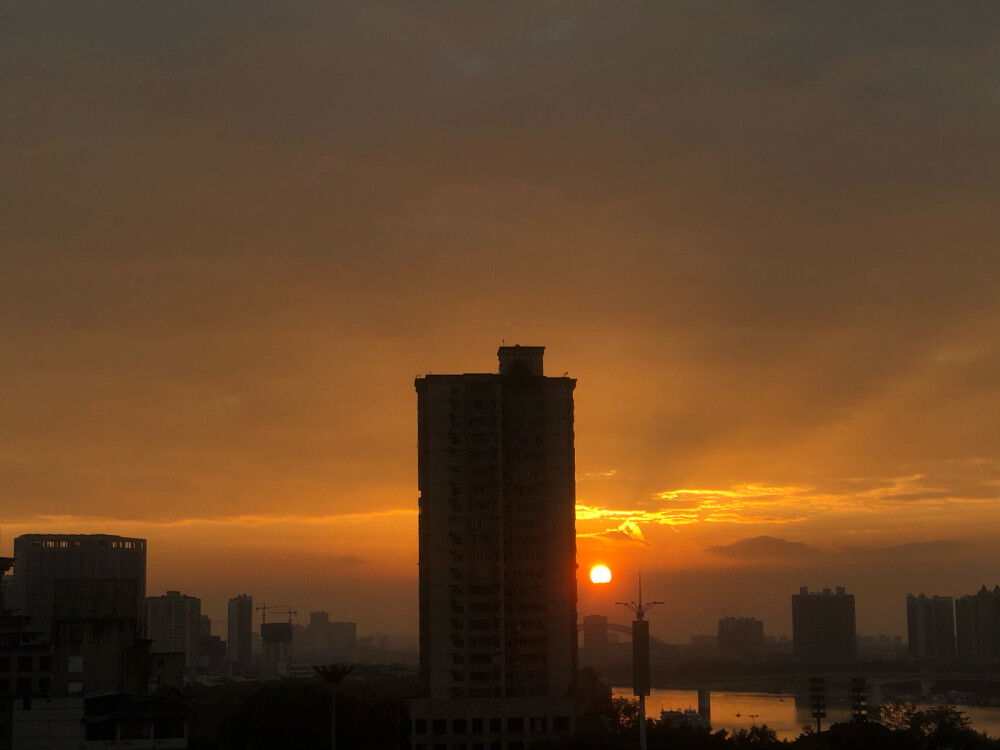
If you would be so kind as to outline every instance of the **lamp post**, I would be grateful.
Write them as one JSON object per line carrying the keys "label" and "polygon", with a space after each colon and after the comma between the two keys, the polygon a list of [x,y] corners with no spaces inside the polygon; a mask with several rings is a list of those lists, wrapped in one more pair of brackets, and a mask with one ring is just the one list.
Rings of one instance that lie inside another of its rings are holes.
{"label": "lamp post", "polygon": [[616,604],[627,607],[635,614],[636,618],[632,624],[633,666],[633,694],[639,697],[639,744],[640,750],[646,750],[646,726],[645,697],[650,694],[649,626],[644,616],[654,607],[665,602],[658,601],[643,602],[642,598],[641,577],[641,572],[638,578],[638,600],[629,602],[617,602]]}

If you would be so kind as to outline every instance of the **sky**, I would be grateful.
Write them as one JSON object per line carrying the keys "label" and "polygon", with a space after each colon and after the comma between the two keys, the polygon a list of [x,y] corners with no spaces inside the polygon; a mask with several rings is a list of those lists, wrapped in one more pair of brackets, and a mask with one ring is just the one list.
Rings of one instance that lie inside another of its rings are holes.
{"label": "sky", "polygon": [[[767,634],[790,634],[790,594],[842,585],[856,595],[859,633],[905,634],[906,592],[960,596],[1000,582],[1000,66],[1000,5],[994,2],[519,1],[340,2],[0,0],[0,555],[23,533],[117,533],[148,538],[148,594],[174,589],[199,597],[220,634],[226,599],[237,594],[358,622],[360,632],[417,632],[416,399],[412,379],[428,373],[494,372],[499,344],[545,345],[547,374],[575,377],[580,614],[607,613],[623,623],[641,571],[645,597],[666,602],[652,616],[652,633],[677,643],[714,630],[722,613],[763,618]],[[613,583],[595,588],[585,574],[598,561],[613,568]]]}

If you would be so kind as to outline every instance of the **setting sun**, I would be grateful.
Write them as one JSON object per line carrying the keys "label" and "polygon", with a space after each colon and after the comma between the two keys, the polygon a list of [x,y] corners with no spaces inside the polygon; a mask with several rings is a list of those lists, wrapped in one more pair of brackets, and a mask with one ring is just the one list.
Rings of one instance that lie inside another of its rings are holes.
{"label": "setting sun", "polygon": [[599,565],[592,568],[590,575],[591,581],[594,583],[607,583],[611,581],[611,572],[609,568],[603,565]]}

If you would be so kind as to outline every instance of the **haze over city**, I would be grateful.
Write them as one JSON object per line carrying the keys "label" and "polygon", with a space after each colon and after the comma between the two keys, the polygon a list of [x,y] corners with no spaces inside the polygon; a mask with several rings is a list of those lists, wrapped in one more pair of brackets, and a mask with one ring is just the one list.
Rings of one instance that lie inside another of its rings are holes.
{"label": "haze over city", "polygon": [[[667,602],[650,617],[652,634],[675,643],[712,631],[722,612],[762,618],[769,634],[791,634],[789,597],[801,587],[845,587],[856,596],[859,634],[904,634],[906,592],[960,596],[997,583],[1000,482],[1000,182],[1000,6],[984,3],[462,3],[100,3],[1,3],[0,337],[0,556],[26,533],[108,533],[148,539],[148,593],[174,589],[203,598],[203,613],[224,620],[226,601],[240,592],[357,622],[360,631],[417,634],[416,375],[495,371],[499,344],[545,345],[546,375],[574,377],[579,614],[604,613],[624,623],[639,570],[647,596]],[[589,583],[588,570],[601,562],[614,574],[606,588]]]}

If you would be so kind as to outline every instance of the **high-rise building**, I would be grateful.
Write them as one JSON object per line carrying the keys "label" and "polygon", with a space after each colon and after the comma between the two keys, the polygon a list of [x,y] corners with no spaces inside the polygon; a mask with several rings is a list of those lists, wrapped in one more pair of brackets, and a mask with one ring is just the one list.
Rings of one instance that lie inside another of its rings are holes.
{"label": "high-rise building", "polygon": [[744,659],[759,656],[764,652],[764,633],[762,621],[751,617],[736,617],[728,616],[718,621],[717,642],[719,651],[722,658],[731,659]]}
{"label": "high-rise building", "polygon": [[146,616],[147,637],[151,642],[150,653],[183,653],[185,666],[189,671],[196,671],[199,665],[200,647],[202,631],[201,614],[201,600],[195,597],[183,595],[178,591],[167,591],[165,595],[146,598],[147,618]]}
{"label": "high-rise building", "polygon": [[146,540],[101,534],[90,535],[26,534],[14,539],[14,608],[17,613],[31,616],[33,627],[51,633],[54,607],[55,581],[116,580],[132,580],[137,587],[137,616],[141,629],[145,616]]}
{"label": "high-rise building", "polygon": [[575,531],[574,378],[543,376],[543,347],[501,346],[498,374],[429,375],[415,379],[418,404],[419,563],[420,653],[424,698],[411,704],[414,747],[456,746],[473,738],[490,746],[517,747],[556,737],[569,732],[577,656]]}
{"label": "high-rise building", "polygon": [[1000,586],[995,586],[991,592],[984,584],[977,594],[960,597],[955,602],[955,614],[958,656],[963,659],[982,661],[1000,661]]}
{"label": "high-rise building", "polygon": [[857,643],[854,595],[846,593],[845,587],[836,587],[836,594],[827,588],[820,592],[809,592],[807,587],[802,587],[797,595],[792,595],[793,642],[795,656],[801,659],[840,661],[854,659],[857,654]]}
{"label": "high-rise building", "polygon": [[241,594],[229,600],[228,604],[227,649],[227,663],[233,673],[241,674],[249,670],[253,664],[252,647],[252,639],[253,629],[252,624],[254,608],[252,595]]}
{"label": "high-rise building", "polygon": [[609,651],[608,640],[608,618],[603,615],[588,615],[583,618],[583,635],[585,660],[591,664],[599,664],[606,660]]}
{"label": "high-rise building", "polygon": [[909,655],[916,658],[953,659],[955,655],[955,622],[953,601],[952,597],[933,596],[929,598],[922,594],[915,596],[908,594],[906,598],[908,641]]}

